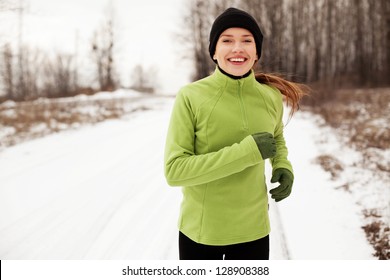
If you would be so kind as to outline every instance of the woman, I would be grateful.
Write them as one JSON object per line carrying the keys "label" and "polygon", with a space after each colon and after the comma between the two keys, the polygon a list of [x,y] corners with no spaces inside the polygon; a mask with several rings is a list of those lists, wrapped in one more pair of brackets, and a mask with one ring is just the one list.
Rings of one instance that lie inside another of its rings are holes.
{"label": "woman", "polygon": [[183,196],[179,221],[179,254],[181,259],[269,259],[269,238],[270,226],[268,214],[268,199],[264,173],[264,161],[269,158],[271,162],[273,171],[271,182],[280,182],[279,186],[270,191],[273,199],[279,201],[290,195],[294,177],[291,164],[287,158],[287,150],[283,134],[282,118],[283,114],[282,93],[292,105],[293,111],[297,110],[299,100],[303,93],[298,86],[274,76],[263,74],[255,75],[252,69],[255,63],[260,59],[263,36],[258,25],[252,16],[245,12],[234,8],[229,8],[216,19],[211,28],[209,49],[211,58],[216,62],[217,66],[214,73],[203,79],[190,84],[181,89],[177,96],[173,109],[167,136],[165,154],[165,174],[168,184],[172,186],[182,186]]}

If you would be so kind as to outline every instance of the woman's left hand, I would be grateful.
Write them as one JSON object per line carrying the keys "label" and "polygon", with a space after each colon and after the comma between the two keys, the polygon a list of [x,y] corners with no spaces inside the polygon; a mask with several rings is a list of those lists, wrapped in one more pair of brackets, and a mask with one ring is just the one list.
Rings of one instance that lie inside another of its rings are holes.
{"label": "woman's left hand", "polygon": [[279,186],[271,190],[270,189],[271,198],[275,199],[276,202],[278,202],[289,196],[291,194],[294,177],[292,173],[287,169],[283,168],[279,168],[275,170],[274,169],[273,174],[271,179],[271,183],[274,183],[279,182],[280,184]]}

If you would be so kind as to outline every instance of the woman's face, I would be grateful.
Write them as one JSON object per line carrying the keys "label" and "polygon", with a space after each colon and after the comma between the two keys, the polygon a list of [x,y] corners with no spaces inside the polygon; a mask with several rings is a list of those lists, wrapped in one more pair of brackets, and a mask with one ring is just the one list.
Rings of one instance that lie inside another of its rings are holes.
{"label": "woman's face", "polygon": [[254,38],[252,34],[248,30],[241,28],[229,28],[224,31],[220,36],[217,42],[216,46],[216,50],[213,58],[216,60],[220,68],[229,74],[236,76],[241,76],[246,74],[253,67],[254,63],[258,60],[258,56],[256,50],[256,46]]}

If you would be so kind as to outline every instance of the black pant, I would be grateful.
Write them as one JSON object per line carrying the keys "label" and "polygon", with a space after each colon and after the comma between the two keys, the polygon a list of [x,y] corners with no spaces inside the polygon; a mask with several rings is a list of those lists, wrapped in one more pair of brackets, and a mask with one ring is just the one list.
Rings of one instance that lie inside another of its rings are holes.
{"label": "black pant", "polygon": [[179,231],[179,254],[180,260],[253,260],[269,260],[269,236],[253,241],[249,242],[229,245],[221,246],[214,246],[197,243],[193,241],[182,233]]}

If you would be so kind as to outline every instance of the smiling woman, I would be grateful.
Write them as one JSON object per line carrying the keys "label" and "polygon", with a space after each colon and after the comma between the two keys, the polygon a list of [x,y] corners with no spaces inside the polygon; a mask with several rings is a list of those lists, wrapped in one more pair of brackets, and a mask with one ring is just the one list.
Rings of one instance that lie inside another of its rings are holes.
{"label": "smiling woman", "polygon": [[213,59],[216,60],[220,68],[226,72],[234,76],[243,76],[249,72],[252,68],[254,64],[258,59],[255,41],[252,34],[248,30],[241,28],[229,28],[223,32],[220,36],[216,46],[216,50]]}
{"label": "smiling woman", "polygon": [[270,159],[273,170],[271,182],[279,182],[279,186],[270,191],[273,199],[277,202],[287,198],[291,192],[294,178],[291,164],[287,157],[287,149],[283,133],[283,113],[282,94],[286,96],[295,107],[303,93],[299,87],[278,77],[267,75],[257,76],[265,83],[259,83],[253,70],[254,64],[260,59],[263,36],[258,25],[252,16],[245,12],[234,8],[229,8],[214,21],[211,29],[209,50],[210,56],[217,65],[214,73],[207,77],[184,87],[179,91],[173,109],[166,142],[165,155],[165,175],[169,185],[183,187],[183,197],[179,222],[179,251],[180,259],[268,259],[270,223],[268,215],[268,198],[264,172],[265,160]]}

